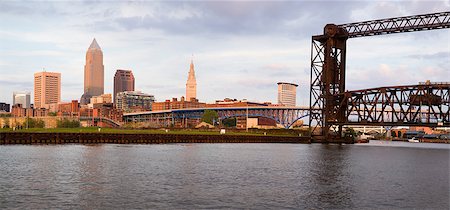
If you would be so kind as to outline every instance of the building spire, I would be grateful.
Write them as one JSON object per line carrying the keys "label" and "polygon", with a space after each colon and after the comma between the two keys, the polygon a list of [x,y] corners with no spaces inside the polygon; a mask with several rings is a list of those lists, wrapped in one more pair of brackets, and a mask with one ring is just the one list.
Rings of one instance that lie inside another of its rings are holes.
{"label": "building spire", "polygon": [[97,42],[96,43],[96,39],[94,38],[89,48],[90,49],[96,49],[101,50],[101,49]]}
{"label": "building spire", "polygon": [[195,75],[194,65],[193,62],[193,58],[191,58],[191,60],[189,72],[188,79],[186,85],[186,98],[189,102],[192,98],[197,98],[196,92],[197,93],[196,89],[197,85]]}
{"label": "building spire", "polygon": [[192,72],[194,70],[194,66],[193,61],[194,55],[192,52],[191,60],[190,69],[190,73],[192,69]]}
{"label": "building spire", "polygon": [[189,68],[188,82],[191,81],[191,82],[195,82],[196,78],[195,80],[195,72],[194,67],[193,60],[191,57],[190,70]]}

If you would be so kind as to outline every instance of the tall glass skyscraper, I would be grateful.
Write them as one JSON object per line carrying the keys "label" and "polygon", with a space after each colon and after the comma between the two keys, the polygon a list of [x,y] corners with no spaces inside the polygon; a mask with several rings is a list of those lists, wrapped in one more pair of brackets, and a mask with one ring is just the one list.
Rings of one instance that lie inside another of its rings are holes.
{"label": "tall glass skyscraper", "polygon": [[98,96],[104,94],[104,74],[103,55],[102,51],[95,38],[94,39],[87,51],[86,56],[86,62],[84,70],[84,93],[81,98],[80,102],[84,105],[89,104],[91,96]]}

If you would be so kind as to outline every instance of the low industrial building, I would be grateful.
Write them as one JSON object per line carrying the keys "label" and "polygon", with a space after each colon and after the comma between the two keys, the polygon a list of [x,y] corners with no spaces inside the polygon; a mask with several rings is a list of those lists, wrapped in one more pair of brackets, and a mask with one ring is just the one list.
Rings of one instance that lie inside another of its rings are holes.
{"label": "low industrial building", "polygon": [[163,102],[157,102],[153,103],[152,107],[152,111],[172,110],[181,109],[198,108],[202,108],[206,107],[206,103],[199,102],[198,99],[192,98],[190,99],[192,100],[185,100],[185,98],[181,96],[181,100],[176,99],[178,98],[174,98],[171,100],[167,100]]}

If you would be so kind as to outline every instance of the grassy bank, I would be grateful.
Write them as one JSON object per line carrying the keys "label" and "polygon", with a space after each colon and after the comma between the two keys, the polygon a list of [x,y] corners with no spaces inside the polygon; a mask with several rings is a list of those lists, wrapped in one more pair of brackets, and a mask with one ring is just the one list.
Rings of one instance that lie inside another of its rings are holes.
{"label": "grassy bank", "polygon": [[[0,129],[0,132],[7,132],[42,133],[99,133],[122,134],[168,134],[191,135],[221,135],[219,130],[200,130],[178,129],[166,129],[157,129],[136,130],[128,129],[104,128],[99,129],[96,127],[83,127],[79,128],[36,128],[22,129],[14,131],[11,129],[6,129],[4,128]],[[298,136],[298,133],[288,132],[284,133],[280,132],[270,132],[270,130],[265,132],[262,130],[246,132],[242,131],[238,131],[226,130],[226,135],[242,135],[261,136],[265,135],[270,136]]]}

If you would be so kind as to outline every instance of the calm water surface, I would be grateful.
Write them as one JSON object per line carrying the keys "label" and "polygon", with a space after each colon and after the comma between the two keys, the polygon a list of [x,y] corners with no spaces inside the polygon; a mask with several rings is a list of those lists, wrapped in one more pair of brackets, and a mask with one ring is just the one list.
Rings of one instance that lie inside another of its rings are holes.
{"label": "calm water surface", "polygon": [[0,209],[156,209],[349,209],[397,209],[401,208],[434,209],[449,209],[450,151],[449,145],[435,144],[373,141],[369,144],[349,145],[340,145],[254,144],[181,144],[159,145],[64,145],[28,146],[0,146]]}

